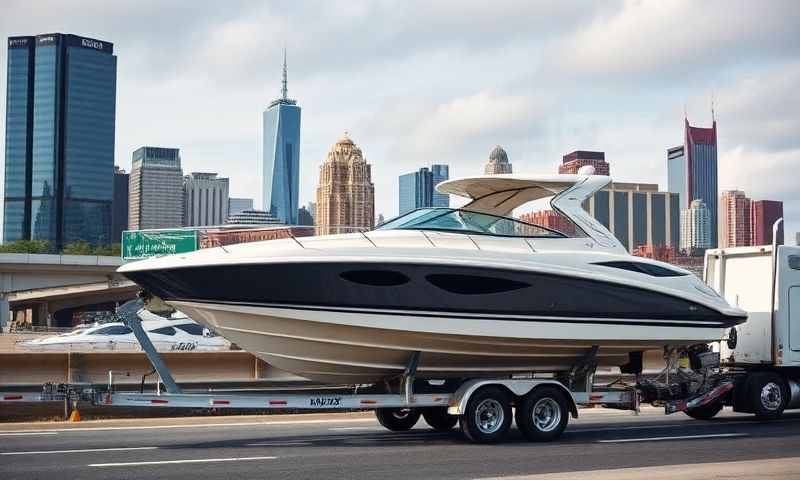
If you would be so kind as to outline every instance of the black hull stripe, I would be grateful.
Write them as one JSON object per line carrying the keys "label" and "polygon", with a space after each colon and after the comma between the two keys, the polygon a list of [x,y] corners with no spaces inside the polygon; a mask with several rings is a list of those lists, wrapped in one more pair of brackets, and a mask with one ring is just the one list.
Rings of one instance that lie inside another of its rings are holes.
{"label": "black hull stripe", "polygon": [[540,317],[532,316],[527,318],[511,317],[506,317],[499,315],[486,316],[476,315],[462,315],[451,313],[430,313],[387,310],[357,309],[344,307],[324,306],[289,306],[280,304],[222,301],[174,298],[164,300],[175,302],[188,302],[206,304],[219,304],[226,305],[306,311],[313,311],[337,313],[371,314],[395,316],[405,316],[429,318],[445,318],[475,320],[489,320],[529,322],[613,325],[648,326],[687,328],[700,329],[715,329],[726,328],[738,324],[738,319],[729,323],[685,323],[661,321],[616,321],[612,319],[587,319],[564,317],[555,318],[551,317]]}

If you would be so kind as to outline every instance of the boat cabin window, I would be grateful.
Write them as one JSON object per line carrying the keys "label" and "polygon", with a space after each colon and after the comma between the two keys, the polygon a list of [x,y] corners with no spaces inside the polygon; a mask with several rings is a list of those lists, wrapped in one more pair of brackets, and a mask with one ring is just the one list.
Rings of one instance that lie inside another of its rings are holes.
{"label": "boat cabin window", "polygon": [[458,233],[513,237],[560,238],[567,237],[563,233],[540,226],[515,219],[461,209],[441,208],[421,208],[395,218],[379,226],[375,230],[399,230],[403,229],[441,231]]}
{"label": "boat cabin window", "polygon": [[172,336],[176,333],[174,328],[170,326],[166,327],[163,327],[151,330],[149,332],[163,335]]}
{"label": "boat cabin window", "polygon": [[685,276],[689,274],[683,272],[656,265],[641,262],[621,261],[610,261],[606,262],[597,262],[596,265],[622,269],[657,277],[664,277]]}
{"label": "boat cabin window", "polygon": [[179,329],[191,335],[202,336],[204,332],[204,328],[198,324],[187,323],[188,324],[175,325],[175,328]]}
{"label": "boat cabin window", "polygon": [[133,332],[129,327],[121,325],[111,325],[113,326],[108,326],[100,329],[92,333],[98,335],[125,335]]}

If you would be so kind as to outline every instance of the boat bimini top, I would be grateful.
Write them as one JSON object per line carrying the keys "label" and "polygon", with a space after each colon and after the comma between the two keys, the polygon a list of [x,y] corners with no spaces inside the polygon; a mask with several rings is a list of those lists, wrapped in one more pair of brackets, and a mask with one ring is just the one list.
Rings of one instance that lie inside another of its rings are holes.
{"label": "boat bimini top", "polygon": [[610,176],[575,174],[541,175],[498,174],[468,177],[449,180],[438,184],[436,188],[439,192],[468,198],[472,201],[460,209],[508,218],[514,209],[529,202],[553,196],[550,202],[552,208],[569,219],[589,237],[600,245],[607,248],[618,249],[622,252],[627,251],[608,229],[594,218],[581,205],[595,193],[611,183]]}

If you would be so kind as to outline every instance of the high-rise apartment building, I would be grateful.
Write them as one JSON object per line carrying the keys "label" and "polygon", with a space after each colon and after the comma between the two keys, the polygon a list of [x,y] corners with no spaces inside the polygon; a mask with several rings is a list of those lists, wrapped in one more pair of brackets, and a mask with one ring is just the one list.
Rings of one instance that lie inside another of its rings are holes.
{"label": "high-rise apartment building", "polygon": [[184,226],[200,226],[223,225],[229,218],[229,178],[217,178],[217,173],[193,172],[184,178],[183,186],[184,218]]}
{"label": "high-rise apartment building", "polygon": [[371,167],[366,161],[361,150],[348,136],[345,131],[345,135],[333,145],[320,169],[320,178],[317,190],[317,200],[315,221],[317,235],[333,234],[369,230],[374,227],[374,186],[371,180]]}
{"label": "high-rise apartment building", "polygon": [[399,214],[403,214],[418,208],[433,207],[449,207],[449,195],[438,193],[435,187],[442,182],[448,180],[449,176],[449,166],[436,164],[430,168],[424,167],[417,171],[399,176]]}
{"label": "high-rise apartment building", "polygon": [[[765,200],[756,200],[751,202],[751,245],[756,246],[772,244],[773,238],[773,225],[778,219],[783,217],[783,204],[781,201]],[[783,223],[778,228],[778,234],[777,243],[783,244]]]}
{"label": "high-rise apartment building", "polygon": [[751,200],[746,196],[745,192],[737,190],[731,190],[722,192],[719,204],[719,215],[720,247],[725,248],[751,245]]}
{"label": "high-rise apartment building", "polygon": [[81,240],[96,244],[111,244],[117,60],[110,42],[67,34],[53,33],[35,36],[9,37],[8,46],[4,211],[4,241],[31,239],[48,241],[56,251],[68,243]]}
{"label": "high-rise apartment building", "polygon": [[252,210],[254,206],[253,199],[249,198],[235,198],[231,197],[229,199],[228,216],[234,215],[241,212],[245,210]]}
{"label": "high-rise apartment building", "polygon": [[128,228],[129,202],[129,174],[115,165],[114,172],[111,236],[111,244],[121,243],[122,232]]}
{"label": "high-rise apartment building", "polygon": [[577,174],[579,169],[584,166],[589,165],[594,167],[596,175],[610,175],[610,166],[605,160],[605,153],[594,151],[582,151],[578,150],[570,153],[563,156],[561,165],[558,170],[559,174]]}
{"label": "high-rise apartment building", "polygon": [[286,55],[284,50],[284,58],[281,97],[271,102],[263,114],[262,204],[264,209],[286,224],[296,224],[299,204],[299,157],[301,110],[296,101],[288,98]]}
{"label": "high-rise apartment building", "polygon": [[680,211],[678,205],[678,194],[660,191],[657,184],[646,184],[614,182],[606,188],[597,192],[584,204],[584,208],[613,234],[630,253],[644,245],[677,247],[679,243],[680,225]]}
{"label": "high-rise apartment building", "polygon": [[512,165],[509,161],[506,151],[501,147],[498,144],[491,152],[488,160],[483,171],[485,175],[501,174],[508,174],[512,173]]}
{"label": "high-rise apartment building", "polygon": [[692,127],[685,118],[684,145],[671,148],[667,150],[668,176],[668,191],[680,194],[680,209],[686,209],[692,200],[700,199],[708,206],[711,216],[711,247],[716,247],[721,236],[718,232],[718,188],[717,139],[716,120],[713,120],[711,128]]}
{"label": "high-rise apartment building", "polygon": [[690,203],[689,208],[681,210],[681,216],[680,249],[691,255],[701,252],[711,247],[711,220],[710,211],[703,201],[699,199],[695,199]]}
{"label": "high-rise apartment building", "polygon": [[133,167],[130,175],[129,194],[129,229],[134,230],[182,227],[183,223],[183,174],[179,149],[144,146],[133,152]]}

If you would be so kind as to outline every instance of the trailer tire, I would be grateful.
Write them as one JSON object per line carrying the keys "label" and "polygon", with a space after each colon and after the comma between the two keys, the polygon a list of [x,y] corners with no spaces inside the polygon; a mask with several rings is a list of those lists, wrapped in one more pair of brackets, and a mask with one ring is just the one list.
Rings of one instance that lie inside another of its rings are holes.
{"label": "trailer tire", "polygon": [[461,429],[466,438],[475,443],[498,443],[506,437],[510,429],[512,417],[512,408],[508,392],[500,387],[492,386],[487,386],[479,389],[471,395],[464,411],[459,419]]}
{"label": "trailer tire", "polygon": [[524,397],[516,410],[515,420],[518,427],[528,440],[539,442],[553,441],[562,434],[567,425],[570,413],[569,401],[561,389],[551,386],[543,386],[535,389]]}
{"label": "trailer tire", "polygon": [[723,408],[723,403],[716,401],[718,402],[713,402],[706,405],[689,410],[685,411],[684,413],[694,419],[701,420],[709,420],[718,414]]}
{"label": "trailer tire", "polygon": [[770,420],[775,419],[781,416],[788,402],[788,392],[783,378],[779,375],[773,372],[758,372],[750,375],[748,383],[748,392],[753,411],[757,418],[764,420]]}
{"label": "trailer tire", "polygon": [[421,413],[417,409],[399,408],[381,408],[375,410],[376,417],[382,426],[391,431],[407,431],[414,427],[418,421]]}
{"label": "trailer tire", "polygon": [[428,425],[437,431],[444,432],[450,431],[458,422],[458,417],[447,413],[447,407],[431,407],[423,410],[422,415]]}

